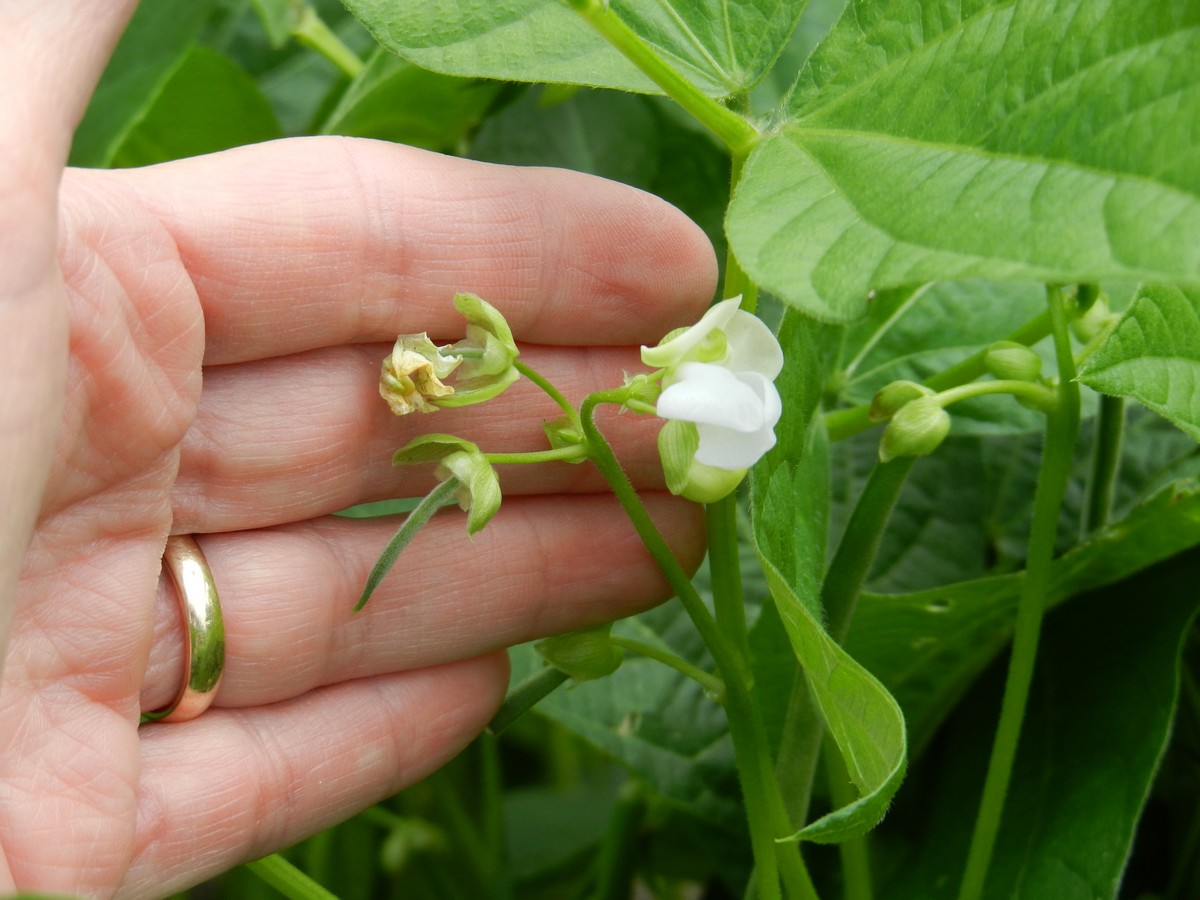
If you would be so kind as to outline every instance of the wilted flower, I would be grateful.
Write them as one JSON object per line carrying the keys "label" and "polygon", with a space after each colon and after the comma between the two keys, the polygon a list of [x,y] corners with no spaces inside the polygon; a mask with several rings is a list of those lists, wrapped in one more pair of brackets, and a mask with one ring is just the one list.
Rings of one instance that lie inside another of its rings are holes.
{"label": "wilted flower", "polygon": [[405,415],[414,411],[433,412],[438,408],[433,401],[453,395],[453,388],[441,382],[463,362],[461,357],[444,355],[425,333],[399,336],[390,355],[384,360],[378,389],[395,415]]}

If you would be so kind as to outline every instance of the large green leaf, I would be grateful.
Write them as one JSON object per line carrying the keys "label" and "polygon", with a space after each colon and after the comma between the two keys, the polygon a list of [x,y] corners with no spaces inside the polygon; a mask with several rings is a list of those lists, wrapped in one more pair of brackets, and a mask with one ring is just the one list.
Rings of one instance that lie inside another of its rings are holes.
{"label": "large green leaf", "polygon": [[752,154],[728,215],[729,236],[742,264],[774,294],[820,318],[843,321],[863,313],[871,289],[964,278],[1059,280],[1146,279],[1200,282],[1200,155],[1195,151],[1194,124],[1200,117],[1200,6],[1189,0],[1151,0],[1135,4],[1096,0],[994,0],[918,2],[911,0],[855,0],[801,73],[787,108],[791,120]]}
{"label": "large green leaf", "polygon": [[196,46],[185,56],[160,88],[156,96],[113,149],[108,165],[119,167],[146,165],[213,152],[241,145],[269,140],[281,136],[280,128],[271,107],[248,74],[226,57],[206,47]]}
{"label": "large green leaf", "polygon": [[820,424],[811,427],[822,393],[828,361],[830,329],[803,316],[789,312],[781,324],[779,334],[787,362],[777,382],[786,401],[784,415],[777,427],[780,442],[753,470],[752,503],[756,544],[779,616],[806,677],[811,696],[859,794],[858,799],[801,828],[796,837],[821,842],[836,842],[864,833],[879,822],[902,779],[906,763],[906,739],[903,715],[895,700],[873,676],[839,646],[823,629],[819,597],[825,562],[825,536],[829,501],[827,447]]}
{"label": "large green leaf", "polygon": [[70,159],[72,166],[106,167],[129,131],[138,123],[157,99],[162,89],[190,52],[200,31],[216,5],[216,0],[157,0],[140,4],[114,52],[74,137]]}
{"label": "large green leaf", "polygon": [[498,82],[459,78],[432,73],[379,49],[349,86],[320,128],[321,133],[356,136],[387,140],[438,151],[457,151],[468,134],[478,125],[504,85]]}
{"label": "large green leaf", "polygon": [[1200,441],[1200,290],[1161,285],[1144,287],[1104,343],[1081,364],[1078,380],[1101,392],[1133,398],[1160,413],[1194,438]]}
{"label": "large green leaf", "polygon": [[[346,4],[386,48],[426,68],[449,74],[539,82],[562,82],[646,92],[656,90],[649,80],[591,29],[563,0],[428,0],[419,4],[400,0],[346,0]],[[697,86],[715,96],[726,96],[746,91],[762,78],[788,41],[804,5],[800,0],[668,0],[652,3],[612,0],[611,10]]]}
{"label": "large green leaf", "polygon": [[[1138,821],[1170,735],[1179,686],[1181,649],[1187,626],[1200,604],[1200,595],[1193,589],[1200,557],[1193,551],[1084,598],[1048,616],[1018,756],[984,896],[992,900],[1116,900]],[[880,837],[898,857],[892,873],[881,878],[880,895],[945,900],[955,896],[988,755],[1003,673],[996,667],[956,714],[939,745],[940,755],[913,777],[922,780],[920,794],[899,798],[891,832]]]}
{"label": "large green leaf", "polygon": [[[915,755],[921,751],[939,723],[960,700],[971,683],[1010,641],[1021,575],[1008,575],[980,579],[904,595],[863,594],[847,640],[847,648],[894,693],[904,710]],[[1194,481],[1168,486],[1125,518],[1054,562],[1047,604],[1053,607],[1078,594],[1118,581],[1172,555],[1200,544],[1200,485]]]}

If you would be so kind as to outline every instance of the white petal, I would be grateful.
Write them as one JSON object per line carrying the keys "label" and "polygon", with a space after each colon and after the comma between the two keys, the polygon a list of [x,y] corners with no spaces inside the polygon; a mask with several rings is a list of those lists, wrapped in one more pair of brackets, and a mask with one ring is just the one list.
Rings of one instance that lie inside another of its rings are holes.
{"label": "white petal", "polygon": [[739,432],[752,432],[762,428],[764,408],[762,384],[770,384],[758,376],[759,382],[749,381],[716,364],[688,362],[678,367],[676,380],[663,391],[658,400],[656,413],[663,418],[716,425]]}
{"label": "white petal", "polygon": [[722,364],[737,372],[757,372],[772,382],[782,369],[784,358],[779,342],[769,327],[756,316],[740,310],[724,328],[728,344],[728,355]]}
{"label": "white petal", "polygon": [[706,465],[729,469],[747,468],[757,462],[776,442],[774,428],[780,418],[782,407],[778,392],[772,383],[757,373],[739,373],[739,379],[748,387],[755,391],[762,413],[762,426],[752,431],[737,431],[717,425],[700,423],[697,427],[700,443],[695,458],[699,462]]}
{"label": "white petal", "polygon": [[735,297],[720,302],[712,306],[697,323],[667,342],[655,347],[641,346],[641,359],[648,367],[663,368],[678,364],[689,352],[697,347],[715,329],[724,329],[738,310],[741,297]]}

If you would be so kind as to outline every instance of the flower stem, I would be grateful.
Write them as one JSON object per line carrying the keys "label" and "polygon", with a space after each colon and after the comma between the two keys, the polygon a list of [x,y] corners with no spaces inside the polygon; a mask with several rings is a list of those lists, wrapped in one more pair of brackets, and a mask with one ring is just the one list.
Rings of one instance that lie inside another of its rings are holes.
{"label": "flower stem", "polygon": [[1052,390],[1044,385],[1033,382],[1017,380],[997,379],[964,384],[942,391],[936,395],[938,402],[944,407],[956,402],[976,397],[997,394],[1008,394],[1037,403],[1053,402],[1054,396]]}
{"label": "flower stem", "polygon": [[664,649],[642,641],[613,634],[608,638],[613,645],[664,664],[701,685],[717,702],[723,702],[726,687],[719,678]]}
{"label": "flower stem", "polygon": [[575,408],[551,382],[526,364],[517,359],[513,363],[514,368],[544,391],[566,414],[574,423],[578,424],[579,414]]}
{"label": "flower stem", "polygon": [[587,455],[587,449],[580,445],[571,445],[563,447],[539,451],[500,453],[483,453],[484,460],[492,464],[527,464],[556,461],[575,461],[585,459]]}
{"label": "flower stem", "polygon": [[776,839],[791,833],[768,748],[765,728],[751,692],[751,676],[747,659],[738,651],[736,644],[728,640],[650,517],[638,495],[594,421],[595,407],[601,403],[623,403],[626,391],[616,390],[593,393],[581,406],[582,427],[591,458],[616,495],[647,548],[688,613],[709,650],[726,688],[726,711],[749,824],[752,849],[758,872],[757,887],[760,900],[779,899],[781,875],[791,900],[816,900],[816,893],[796,846],[776,843]]}
{"label": "flower stem", "polygon": [[1060,509],[1071,471],[1079,424],[1079,387],[1074,382],[1075,370],[1069,335],[1067,302],[1058,286],[1049,286],[1047,290],[1059,377],[1057,407],[1047,414],[1046,436],[1036,492],[1026,568],[1018,601],[1012,648],[1001,711],[958,900],[978,900],[982,897],[1014,764],[1024,715],[1032,682],[1054,551]]}
{"label": "flower stem", "polygon": [[1094,421],[1094,443],[1082,527],[1083,534],[1088,535],[1106,525],[1112,509],[1117,479],[1119,474],[1125,415],[1125,398],[1101,395],[1098,413]]}
{"label": "flower stem", "polygon": [[[943,391],[975,380],[985,373],[984,359],[988,350],[984,348],[951,367],[925,380],[924,384],[935,391]],[[825,423],[831,441],[843,440],[877,425],[869,418],[870,404],[832,411],[825,415]],[[1050,315],[1044,311],[1008,335],[1003,339],[1032,346],[1051,333]]]}
{"label": "flower stem", "polygon": [[714,134],[736,154],[747,154],[760,140],[760,132],[744,118],[705,94],[663,59],[654,48],[628,27],[612,10],[606,0],[566,0],[593,28],[677,103]]}
{"label": "flower stem", "polygon": [[299,44],[316,51],[350,78],[355,78],[364,69],[364,63],[328,26],[311,6],[305,5],[293,30],[293,35]]}
{"label": "flower stem", "polygon": [[256,876],[291,900],[335,900],[337,896],[315,881],[279,854],[272,855],[245,864],[247,869],[253,872]]}

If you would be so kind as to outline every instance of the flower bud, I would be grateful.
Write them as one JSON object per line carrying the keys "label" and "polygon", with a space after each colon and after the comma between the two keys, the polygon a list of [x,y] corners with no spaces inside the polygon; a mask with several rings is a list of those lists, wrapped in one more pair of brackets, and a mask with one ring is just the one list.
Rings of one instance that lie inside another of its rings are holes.
{"label": "flower bud", "polygon": [[623,662],[624,655],[622,650],[613,644],[610,638],[611,623],[601,626],[544,639],[535,644],[535,649],[548,663],[568,675],[577,682],[599,679],[613,673]]}
{"label": "flower bud", "polygon": [[910,402],[919,398],[931,396],[934,392],[930,389],[917,383],[906,380],[899,380],[890,383],[876,393],[872,401],[869,413],[870,420],[877,423],[891,418],[901,408]]}
{"label": "flower bud", "polygon": [[951,422],[949,414],[942,408],[935,397],[922,397],[909,402],[896,411],[883,433],[878,456],[883,463],[902,456],[926,456],[939,446],[949,433]]}
{"label": "flower bud", "polygon": [[[543,423],[543,430],[552,449],[560,449],[579,446],[586,442],[578,423],[569,416],[564,415],[554,421]],[[586,455],[578,458],[565,460],[572,463],[580,463],[587,459]]]}
{"label": "flower bud", "polygon": [[467,531],[470,536],[481,530],[499,510],[502,498],[498,477],[493,466],[477,451],[459,451],[446,456],[439,465],[438,474],[443,480],[449,476],[456,477],[462,486],[455,492],[460,507],[468,513]]}
{"label": "flower bud", "polygon": [[1011,341],[999,341],[989,346],[984,356],[984,366],[996,379],[1035,382],[1040,379],[1042,371],[1042,359],[1038,354],[1026,345]]}
{"label": "flower bud", "polygon": [[443,355],[442,351],[430,341],[425,333],[399,336],[390,355],[383,361],[378,390],[395,415],[405,415],[414,411],[433,412],[439,407],[435,401],[442,401],[454,394],[454,389],[440,381],[456,369],[462,361],[461,357]]}
{"label": "flower bud", "polygon": [[1115,325],[1120,317],[1110,309],[1106,296],[1102,293],[1081,316],[1072,320],[1070,327],[1077,338],[1082,342],[1087,344],[1097,340]]}

